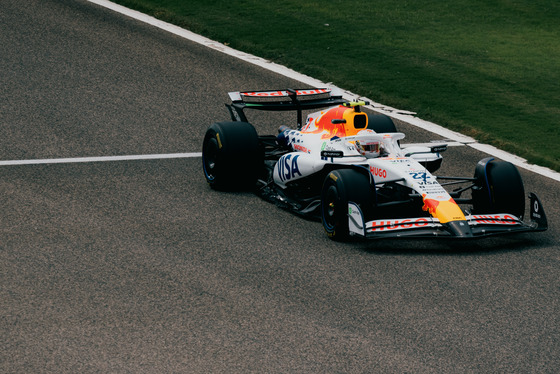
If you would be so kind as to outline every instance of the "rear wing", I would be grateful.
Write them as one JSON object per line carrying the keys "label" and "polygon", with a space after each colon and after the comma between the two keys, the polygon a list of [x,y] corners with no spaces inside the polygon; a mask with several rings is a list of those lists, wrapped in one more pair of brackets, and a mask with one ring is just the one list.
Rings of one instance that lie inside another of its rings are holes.
{"label": "rear wing", "polygon": [[229,96],[232,102],[231,104],[226,104],[233,121],[239,121],[248,122],[243,109],[252,109],[268,111],[297,111],[297,116],[298,129],[302,124],[302,110],[323,108],[340,105],[348,102],[342,98],[342,94],[339,90],[328,88],[318,88],[316,89],[292,89],[261,91],[239,92],[229,92]]}

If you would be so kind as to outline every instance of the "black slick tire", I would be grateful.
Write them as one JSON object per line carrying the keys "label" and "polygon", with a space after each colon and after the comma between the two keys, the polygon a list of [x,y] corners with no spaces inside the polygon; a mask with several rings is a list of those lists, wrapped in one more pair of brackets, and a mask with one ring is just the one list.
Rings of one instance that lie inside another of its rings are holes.
{"label": "black slick tire", "polygon": [[348,240],[350,236],[349,232],[348,217],[348,202],[351,201],[357,204],[360,208],[365,218],[369,217],[373,208],[374,199],[369,177],[366,173],[363,173],[354,169],[341,169],[332,171],[328,174],[324,181],[321,193],[321,213],[323,226],[329,238],[339,241]]}
{"label": "black slick tire", "polygon": [[244,122],[221,122],[212,124],[208,129],[203,140],[202,159],[203,169],[206,180],[212,189],[225,191],[254,189],[259,171],[263,164],[263,153],[259,144],[258,134],[251,124]]}
{"label": "black slick tire", "polygon": [[397,131],[396,127],[392,119],[388,116],[381,114],[374,114],[368,116],[368,129],[375,131],[377,133],[396,133]]}
{"label": "black slick tire", "polygon": [[475,172],[475,177],[477,181],[477,186],[473,190],[473,211],[477,214],[509,213],[514,215],[519,218],[523,218],[525,210],[525,195],[523,183],[521,176],[518,170],[512,163],[504,161],[490,161],[486,163],[484,168],[478,167]]}

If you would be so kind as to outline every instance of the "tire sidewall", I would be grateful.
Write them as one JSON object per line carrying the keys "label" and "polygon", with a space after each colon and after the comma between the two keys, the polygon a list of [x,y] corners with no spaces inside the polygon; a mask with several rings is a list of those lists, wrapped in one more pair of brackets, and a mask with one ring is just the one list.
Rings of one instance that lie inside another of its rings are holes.
{"label": "tire sidewall", "polygon": [[330,172],[325,179],[321,192],[321,215],[324,229],[328,237],[335,240],[347,240],[350,236],[349,232],[348,217],[348,202],[352,201],[358,205],[366,218],[371,215],[373,207],[373,199],[369,176],[361,172],[354,169],[338,169]]}
{"label": "tire sidewall", "polygon": [[393,121],[389,116],[382,114],[372,114],[368,116],[368,129],[375,131],[377,133],[396,133],[397,131],[396,127]]}
{"label": "tire sidewall", "polygon": [[523,219],[525,208],[525,195],[523,183],[521,176],[518,170],[512,163],[504,161],[490,161],[485,166],[483,170],[477,172],[482,175],[474,174],[480,184],[477,191],[473,191],[473,210],[478,214],[509,213]]}
{"label": "tire sidewall", "polygon": [[[222,122],[211,125],[207,131],[204,138],[202,156],[203,169],[206,180],[212,188],[220,190],[230,190],[249,189],[254,187],[260,168],[263,164],[263,156],[259,141],[257,132],[251,124],[244,122]],[[210,171],[208,165],[209,157],[213,157],[216,165]],[[209,154],[214,150],[216,154]],[[218,146],[217,150],[212,148]]]}

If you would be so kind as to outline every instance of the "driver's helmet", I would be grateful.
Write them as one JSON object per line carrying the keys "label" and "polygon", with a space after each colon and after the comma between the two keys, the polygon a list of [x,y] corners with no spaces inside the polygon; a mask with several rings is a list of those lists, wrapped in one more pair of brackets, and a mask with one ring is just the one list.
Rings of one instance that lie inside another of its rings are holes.
{"label": "driver's helmet", "polygon": [[380,142],[378,141],[356,141],[356,147],[359,153],[363,155],[367,158],[375,158],[379,156],[380,154]]}

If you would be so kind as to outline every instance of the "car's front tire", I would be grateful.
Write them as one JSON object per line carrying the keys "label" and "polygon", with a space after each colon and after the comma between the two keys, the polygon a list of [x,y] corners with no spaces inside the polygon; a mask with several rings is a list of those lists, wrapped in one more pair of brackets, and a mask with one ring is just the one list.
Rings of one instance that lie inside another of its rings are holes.
{"label": "car's front tire", "polygon": [[213,189],[222,190],[230,190],[249,189],[255,186],[258,174],[263,162],[263,153],[259,144],[258,134],[251,124],[244,122],[222,122],[211,125],[208,129],[203,140],[202,161],[204,174],[207,181]]}
{"label": "car's front tire", "polygon": [[328,174],[324,181],[321,193],[321,209],[323,226],[329,238],[340,241],[345,240],[349,238],[349,231],[348,202],[351,201],[357,204],[362,211],[364,217],[369,217],[374,204],[374,192],[370,184],[370,179],[368,175],[353,169],[340,169],[332,171]]}
{"label": "car's front tire", "polygon": [[473,213],[480,214],[507,213],[512,214],[519,218],[523,218],[525,210],[525,195],[523,183],[521,176],[518,170],[512,163],[504,161],[497,161],[489,159],[483,159],[477,166],[475,171],[476,185],[473,189],[472,195],[473,201]]}

